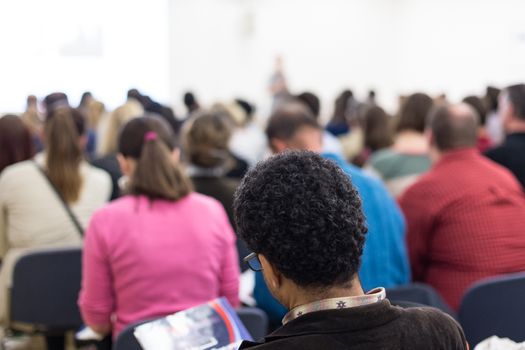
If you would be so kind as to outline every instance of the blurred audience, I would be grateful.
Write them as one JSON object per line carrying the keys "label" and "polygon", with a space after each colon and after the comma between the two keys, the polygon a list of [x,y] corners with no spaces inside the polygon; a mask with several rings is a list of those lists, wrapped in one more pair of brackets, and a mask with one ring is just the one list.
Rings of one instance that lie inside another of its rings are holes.
{"label": "blurred audience", "polygon": [[420,175],[428,170],[430,166],[430,160],[428,156],[428,146],[427,141],[423,133],[425,126],[425,120],[427,115],[432,107],[433,103],[432,99],[428,95],[421,93],[415,93],[407,98],[400,110],[396,128],[396,133],[393,145],[386,149],[381,150],[372,154],[368,166],[371,171],[379,176],[385,183],[390,193],[395,197],[400,196],[404,191],[408,187],[416,181]]}
{"label": "blurred audience", "polygon": [[257,123],[254,116],[255,114],[255,106],[244,100],[240,99],[235,99],[233,103],[235,107],[239,112],[240,117],[237,123],[229,144],[231,150],[234,154],[247,161],[249,166],[252,167],[259,161],[263,159],[267,153],[267,141],[262,129]]}
{"label": "blurred audience", "polygon": [[[239,349],[465,349],[469,349],[461,327],[450,317],[435,309],[427,308],[400,308],[392,306],[386,297],[385,288],[363,289],[358,274],[367,230],[360,197],[349,176],[333,162],[324,159],[312,152],[285,152],[258,164],[244,179],[235,199],[235,217],[240,232],[254,252],[247,257],[253,269],[262,273],[272,294],[289,310],[282,320],[282,327],[258,342],[244,342]],[[316,125],[318,140],[322,130]]]}
{"label": "blurred audience", "polygon": [[[228,136],[221,139],[220,142],[216,142],[214,146],[217,147],[214,151],[214,160],[210,159],[202,159],[200,166],[207,168],[207,171],[214,171],[226,177],[236,179],[241,179],[247,172],[249,165],[246,161],[232,152],[230,146],[232,136],[235,125],[239,119],[239,113],[243,113],[237,105],[222,103],[216,103],[211,107],[211,111],[222,121],[220,122],[228,125],[228,133],[223,135]],[[187,157],[191,158],[192,154],[186,154]],[[219,158],[221,162],[217,162]]]}
{"label": "blurred audience", "polygon": [[21,116],[21,118],[28,128],[31,134],[33,144],[36,151],[42,151],[43,147],[42,141],[41,136],[42,138],[43,119],[38,106],[38,101],[37,97],[33,95],[28,95],[26,103],[26,109]]}
{"label": "blurred audience", "polygon": [[431,113],[428,122],[428,131],[433,167],[405,192],[399,202],[405,214],[408,226],[407,241],[414,281],[426,282],[436,288],[453,309],[458,310],[462,296],[471,284],[483,278],[512,272],[525,271],[525,236],[523,232],[523,218],[525,214],[525,195],[516,179],[508,170],[480,155],[476,148],[479,122],[475,111],[467,105],[441,106]]}
{"label": "blurred audience", "polygon": [[192,192],[190,180],[185,176],[178,160],[179,152],[175,145],[175,133],[164,120],[156,117],[144,117],[131,120],[124,126],[119,139],[119,161],[122,171],[128,178],[127,195],[115,201],[95,213],[86,232],[83,258],[82,287],[79,299],[79,306],[85,323],[96,332],[103,334],[112,333],[114,337],[126,326],[137,321],[165,315],[201,304],[219,296],[225,296],[234,307],[238,307],[239,270],[237,253],[235,247],[235,235],[222,205],[214,199]]}
{"label": "blurred audience", "polygon": [[463,103],[465,103],[471,106],[477,114],[479,118],[479,124],[477,142],[477,147],[479,151],[483,153],[487,150],[493,146],[493,142],[488,135],[485,124],[486,124],[486,120],[487,112],[486,107],[482,99],[476,96],[468,96],[463,99]]}
{"label": "blurred audience", "polygon": [[[319,121],[321,107],[319,98],[311,92],[303,92],[295,97],[297,101],[298,101],[308,108],[314,118]],[[323,141],[322,145],[323,147],[323,152],[331,153],[343,156],[342,146],[339,140],[333,135],[327,131],[323,131],[322,135]]]}
{"label": "blurred audience", "polygon": [[373,153],[392,145],[393,141],[392,128],[392,118],[379,106],[375,105],[364,109],[362,121],[363,127],[363,148],[361,152],[354,157],[352,163],[358,166],[363,167]]}
{"label": "blurred audience", "polygon": [[34,154],[34,149],[31,132],[21,118],[15,115],[6,115],[0,118],[0,174],[7,167],[15,163],[27,160],[32,158]]}
{"label": "blurred audience", "polygon": [[120,192],[119,180],[123,177],[117,159],[117,144],[120,131],[124,124],[133,118],[138,117],[144,114],[144,110],[141,104],[133,97],[129,97],[125,103],[117,108],[108,115],[103,131],[100,136],[100,147],[99,151],[100,157],[92,161],[92,165],[105,170],[110,174],[112,181],[112,190],[111,199],[119,198]]}
{"label": "blurred audience", "polygon": [[195,96],[192,92],[186,92],[183,97],[183,101],[187,111],[186,117],[183,119],[185,120],[190,118],[192,114],[200,109],[200,105],[197,100]]}
{"label": "blurred audience", "polygon": [[525,84],[520,84],[511,86],[505,89],[501,95],[499,106],[499,113],[505,131],[507,135],[502,145],[486,152],[486,156],[510,170],[517,178],[525,190]]}
{"label": "blurred audience", "polygon": [[269,80],[268,89],[273,99],[272,104],[272,110],[278,107],[282,103],[290,100],[292,96],[289,91],[286,78],[284,72],[283,58],[280,56],[276,56],[274,64],[273,72]]}
{"label": "blurred audience", "polygon": [[[465,338],[459,326],[436,311],[399,309],[390,305],[383,290],[412,282],[427,282],[441,294],[452,309],[458,310],[463,293],[475,282],[490,276],[525,271],[525,237],[522,233],[525,214],[525,84],[514,85],[502,90],[487,86],[485,97],[467,96],[460,105],[449,105],[445,93],[433,99],[422,92],[400,97],[398,114],[393,118],[378,103],[374,89],[361,104],[352,91],[344,90],[336,97],[332,117],[323,129],[319,97],[308,91],[297,94],[288,89],[281,58],[277,56],[269,87],[273,97],[272,115],[262,126],[253,103],[240,98],[204,107],[190,90],[182,98],[187,111],[179,121],[171,108],[134,89],[128,90],[126,103],[109,111],[86,90],[77,108],[71,108],[66,93],[56,91],[42,99],[28,95],[25,113],[0,117],[0,328],[8,323],[8,295],[14,264],[21,255],[35,250],[67,246],[81,247],[85,227],[82,280],[79,304],[84,322],[98,333],[116,336],[130,323],[176,312],[224,295],[234,307],[239,306],[239,288],[246,303],[254,302],[244,292],[252,275],[243,257],[256,272],[253,296],[258,306],[268,313],[272,326],[285,325],[262,343],[243,343],[243,348],[340,347],[334,339],[364,339],[366,346],[383,347],[383,339],[421,344],[429,348],[465,349]],[[63,348],[63,339],[58,337],[47,344]],[[243,288],[239,287],[241,270],[243,274]],[[376,320],[392,320],[378,326]]]}
{"label": "blurred audience", "polygon": [[326,130],[335,136],[338,136],[346,134],[350,131],[347,115],[348,111],[347,109],[348,101],[353,98],[353,92],[349,90],[345,90],[336,98],[334,106],[334,111],[332,117],[326,126]]}
{"label": "blurred audience", "polygon": [[79,104],[77,108],[80,112],[87,116],[88,112],[89,106],[91,102],[95,101],[94,97],[93,97],[91,92],[87,91],[86,91],[81,96]]}
{"label": "blurred audience", "polygon": [[498,145],[504,140],[505,134],[500,116],[499,115],[498,110],[500,89],[492,86],[486,87],[486,93],[484,99],[487,110],[487,114],[486,127],[488,135],[493,142]]}
{"label": "blurred audience", "polygon": [[342,111],[345,115],[349,128],[349,133],[338,136],[342,146],[343,154],[346,160],[353,163],[357,159],[363,154],[364,146],[363,115],[363,105],[356,100],[351,91],[346,90],[341,93],[336,100],[335,110]]}
{"label": "blurred audience", "polygon": [[68,97],[65,93],[61,92],[55,92],[46,96],[43,100],[43,104],[45,108],[45,112],[47,116],[51,114],[57,109],[64,107],[70,107],[68,99]]}
{"label": "blurred audience", "polygon": [[86,120],[86,128],[87,142],[85,150],[89,159],[90,160],[94,159],[96,155],[98,139],[98,125],[105,109],[104,104],[94,98],[91,92],[84,92],[81,97],[79,105],[77,109]]}
{"label": "blurred audience", "polygon": [[162,104],[152,99],[150,96],[144,95],[136,89],[130,89],[128,92],[128,98],[133,98],[140,102],[146,112],[153,113],[163,118],[171,127],[174,132],[178,134],[181,128],[182,122],[177,119],[171,107]]}
{"label": "blurred audience", "polygon": [[[362,265],[359,271],[359,278],[364,289],[368,290],[377,286],[392,287],[410,282],[410,274],[405,246],[405,226],[402,214],[397,205],[379,181],[365,174],[358,168],[345,162],[340,156],[332,154],[324,154],[325,157],[335,162],[351,178],[353,183],[363,200],[363,209],[367,218],[368,232],[362,259]],[[306,150],[321,153],[323,149],[322,142],[323,131],[311,113],[301,105],[295,104],[289,104],[281,107],[271,116],[266,130],[270,146],[274,153],[279,153],[288,150]],[[260,275],[256,280],[254,296],[259,306],[268,311],[274,321],[284,316],[285,308],[278,306],[270,295]]]}
{"label": "blurred audience", "polygon": [[[213,110],[207,111],[203,110],[194,114],[192,118],[187,122],[183,129],[183,149],[188,158],[188,163],[187,171],[195,187],[195,191],[217,199],[224,207],[233,227],[233,197],[240,180],[226,177],[228,163],[231,159],[227,151],[227,146],[233,130],[233,125],[229,119],[222,114]],[[243,240],[237,240],[237,247],[240,259],[248,253]],[[240,266],[245,270],[244,263],[240,260]]]}
{"label": "blurred audience", "polygon": [[[109,176],[103,171],[90,166],[83,158],[83,148],[86,142],[84,119],[77,110],[66,107],[48,108],[51,112],[46,119],[44,129],[45,150],[34,159],[20,162],[5,168],[0,177],[0,241],[4,246],[0,251],[3,262],[0,274],[0,296],[4,299],[0,300],[0,319],[6,320],[6,289],[10,284],[12,268],[17,257],[31,249],[62,246],[79,246],[82,241],[82,230],[87,224],[93,212],[109,199],[111,187]],[[65,208],[65,204],[71,208],[72,217]]]}

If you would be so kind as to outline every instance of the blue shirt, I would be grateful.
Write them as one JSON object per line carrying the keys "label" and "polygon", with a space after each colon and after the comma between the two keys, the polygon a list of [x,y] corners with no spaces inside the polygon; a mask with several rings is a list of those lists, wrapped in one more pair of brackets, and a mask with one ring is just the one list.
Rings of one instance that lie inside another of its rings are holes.
{"label": "blue shirt", "polygon": [[[387,288],[408,283],[410,279],[410,271],[405,241],[405,225],[404,218],[397,204],[380,181],[366,174],[359,168],[344,161],[340,156],[332,154],[323,154],[324,157],[337,163],[345,173],[349,175],[354,186],[360,194],[368,228],[359,272],[359,276],[363,289],[367,291],[379,286]],[[271,320],[275,322],[284,316],[287,310],[273,298],[267,288],[260,272],[256,276],[254,295],[259,307],[265,310],[269,315]]]}

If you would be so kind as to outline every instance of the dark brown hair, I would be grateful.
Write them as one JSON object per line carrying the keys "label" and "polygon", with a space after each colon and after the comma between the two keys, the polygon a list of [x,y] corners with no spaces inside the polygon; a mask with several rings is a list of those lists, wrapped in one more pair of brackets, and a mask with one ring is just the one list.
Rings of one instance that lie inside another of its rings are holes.
{"label": "dark brown hair", "polygon": [[192,190],[191,183],[185,175],[179,165],[173,158],[171,153],[176,146],[175,134],[169,125],[163,120],[157,117],[145,116],[130,121],[123,127],[119,139],[119,152],[125,157],[129,157],[137,161],[136,167],[128,186],[128,192],[133,195],[143,195],[151,199],[162,199],[175,201],[189,194]]}
{"label": "dark brown hair", "polygon": [[363,120],[364,132],[364,140],[365,146],[372,151],[376,151],[388,147],[393,144],[392,125],[391,117],[380,107],[374,106],[369,108],[365,111]]}
{"label": "dark brown hair", "polygon": [[433,105],[433,101],[428,95],[421,93],[416,93],[411,95],[410,95],[402,105],[400,111],[398,118],[397,130],[398,132],[402,131],[411,130],[423,133],[425,127],[425,123],[427,116]]}
{"label": "dark brown hair", "polygon": [[266,129],[266,133],[268,140],[276,139],[287,140],[291,139],[300,128],[307,126],[312,128],[321,129],[321,128],[317,121],[309,110],[301,104],[295,103],[291,103],[282,106],[275,110],[269,119]]}
{"label": "dark brown hair", "polygon": [[487,109],[483,101],[480,97],[474,96],[468,96],[463,99],[463,102],[471,106],[477,113],[479,117],[479,120],[481,125],[485,125],[487,113]]}
{"label": "dark brown hair", "polygon": [[77,110],[65,107],[61,107],[52,111],[48,116],[46,120],[44,129],[45,135],[46,161],[46,171],[51,181],[58,190],[64,200],[69,203],[77,202],[82,185],[82,178],[80,172],[80,167],[83,157],[83,151],[80,145],[79,139],[84,133],[84,119],[81,114]]}
{"label": "dark brown hair", "polygon": [[4,168],[12,164],[32,158],[34,154],[34,150],[30,132],[19,116],[13,115],[6,115],[0,119],[0,172],[2,172]]}
{"label": "dark brown hair", "polygon": [[336,99],[334,105],[334,110],[333,115],[329,123],[346,123],[347,121],[348,103],[351,97],[353,97],[353,92],[349,90],[344,90]]}
{"label": "dark brown hair", "polygon": [[320,101],[318,97],[314,94],[311,92],[304,92],[296,96],[296,99],[310,109],[310,110],[312,114],[315,119],[319,119],[318,118],[320,114]]}
{"label": "dark brown hair", "polygon": [[[465,147],[475,147],[477,140],[478,119],[474,111],[470,106],[464,105],[455,106],[445,105],[436,108],[430,112],[428,120],[428,126],[432,131],[435,142],[439,150],[444,151]],[[459,109],[461,106],[466,108]]]}

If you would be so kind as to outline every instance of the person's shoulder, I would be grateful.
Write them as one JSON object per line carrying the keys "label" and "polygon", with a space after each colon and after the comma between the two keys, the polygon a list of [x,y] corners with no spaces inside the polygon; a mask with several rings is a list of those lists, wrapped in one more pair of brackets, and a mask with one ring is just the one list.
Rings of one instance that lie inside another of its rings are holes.
{"label": "person's shoulder", "polygon": [[512,171],[508,168],[496,161],[485,157],[480,157],[481,159],[480,164],[483,164],[485,169],[483,172],[490,176],[491,180],[496,182],[505,183],[512,186],[517,187],[517,189],[521,191],[521,186]]}
{"label": "person's shoulder", "polygon": [[[423,344],[429,344],[428,349],[436,348],[459,349],[466,349],[466,339],[459,323],[450,316],[437,309],[429,307],[418,307],[416,308],[408,308],[402,309],[399,320],[401,329],[405,329],[405,332],[410,332],[414,341],[419,340]],[[411,326],[405,328],[405,324]],[[429,345],[434,343],[434,347]]]}
{"label": "person's shoulder", "polygon": [[116,199],[108,203],[102,207],[96,210],[93,215],[93,220],[97,221],[103,218],[110,218],[110,221],[118,217],[122,218],[124,216],[134,215],[134,209],[136,206],[136,197],[129,195],[127,195]]}
{"label": "person's shoulder", "polygon": [[427,191],[434,191],[438,188],[444,184],[443,178],[432,169],[427,172],[420,175],[418,179],[405,190],[402,197],[407,197],[421,195],[427,195]]}
{"label": "person's shoulder", "polygon": [[373,152],[370,158],[370,164],[375,167],[381,165],[385,163],[389,163],[395,159],[396,154],[393,150],[389,148],[386,148]]}
{"label": "person's shoulder", "polygon": [[333,161],[338,164],[341,169],[348,175],[350,176],[351,180],[356,188],[360,191],[371,191],[378,192],[385,195],[388,195],[388,191],[381,181],[381,180],[373,176],[368,174],[360,168],[354,165],[347,162],[340,157],[336,155],[332,154],[322,154],[325,158]]}
{"label": "person's shoulder", "polygon": [[180,200],[187,204],[197,208],[201,210],[210,210],[214,211],[219,209],[223,210],[222,204],[216,199],[206,195],[196,192],[192,192]]}
{"label": "person's shoulder", "polygon": [[[31,160],[27,160],[13,164],[5,168],[0,174],[0,185],[4,190],[4,195],[8,192],[14,193],[15,192],[14,188],[19,188],[20,186],[24,186],[29,185],[33,183],[37,176],[43,176],[40,175],[35,163]],[[11,188],[11,192],[4,189]]]}
{"label": "person's shoulder", "polygon": [[86,163],[82,165],[84,165],[86,174],[90,180],[97,182],[98,184],[111,186],[111,180],[110,176],[107,171],[95,166],[88,163]]}
{"label": "person's shoulder", "polygon": [[16,177],[21,175],[22,174],[32,173],[32,172],[36,173],[37,167],[36,168],[36,163],[32,160],[25,160],[27,161],[23,161],[15,163],[7,167],[2,171],[1,176],[9,178],[10,177]]}

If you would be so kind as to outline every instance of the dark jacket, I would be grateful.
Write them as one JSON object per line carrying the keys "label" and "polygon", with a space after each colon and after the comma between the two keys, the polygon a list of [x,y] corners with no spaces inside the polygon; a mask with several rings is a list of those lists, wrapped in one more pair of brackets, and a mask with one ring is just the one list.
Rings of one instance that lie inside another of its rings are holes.
{"label": "dark jacket", "polygon": [[436,349],[451,350],[462,350],[467,349],[467,343],[463,332],[459,325],[449,316],[433,308],[414,308],[404,309],[393,306],[386,299],[377,303],[340,310],[331,310],[314,312],[306,314],[293,320],[266,337],[264,343],[243,342],[240,349],[266,350],[275,349],[300,349],[304,350],[325,349],[349,349],[353,350],[376,349],[398,349],[411,350],[419,349],[432,350]]}
{"label": "dark jacket", "polygon": [[[196,192],[212,197],[219,201],[223,206],[229,218],[231,224],[235,231],[235,226],[233,216],[233,200],[235,191],[239,184],[239,180],[223,177],[201,176],[193,176],[191,178]],[[245,242],[238,236],[236,242],[239,258],[239,262],[242,273],[248,268],[242,259],[251,252],[246,246]]]}
{"label": "dark jacket", "polygon": [[104,157],[96,159],[90,163],[96,167],[104,170],[108,172],[111,177],[112,183],[112,189],[111,200],[117,199],[120,195],[120,191],[118,182],[122,175],[116,154],[111,154]]}
{"label": "dark jacket", "polygon": [[509,169],[516,177],[525,190],[525,133],[515,133],[507,136],[503,144],[486,152],[485,155],[492,160]]}

